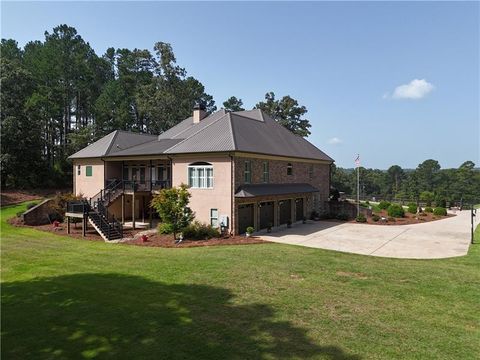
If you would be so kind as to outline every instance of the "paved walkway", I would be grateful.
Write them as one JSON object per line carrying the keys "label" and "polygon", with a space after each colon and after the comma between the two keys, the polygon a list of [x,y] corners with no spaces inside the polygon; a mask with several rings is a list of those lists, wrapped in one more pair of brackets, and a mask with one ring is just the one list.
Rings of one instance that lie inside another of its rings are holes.
{"label": "paved walkway", "polygon": [[446,258],[466,255],[470,244],[470,211],[458,212],[454,217],[426,223],[406,225],[371,225],[322,221],[296,225],[289,229],[285,229],[269,234],[262,235],[263,239],[274,242],[326,249],[358,254],[396,258],[425,259]]}

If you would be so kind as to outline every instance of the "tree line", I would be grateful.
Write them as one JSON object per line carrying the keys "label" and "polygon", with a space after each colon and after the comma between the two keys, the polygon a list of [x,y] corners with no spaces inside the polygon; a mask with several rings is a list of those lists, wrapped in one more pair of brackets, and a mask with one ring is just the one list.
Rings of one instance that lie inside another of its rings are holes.
{"label": "tree line", "polygon": [[[22,49],[14,39],[2,39],[0,48],[1,86],[1,180],[3,188],[63,187],[70,185],[72,180],[72,167],[68,156],[114,130],[124,130],[143,133],[160,134],[191,115],[193,106],[198,102],[204,103],[208,114],[217,110],[213,97],[205,92],[205,87],[199,80],[187,75],[186,69],[178,65],[171,45],[164,42],[155,43],[153,53],[145,49],[108,48],[102,56],[97,55],[89,43],[82,38],[72,26],[61,25],[54,28],[52,32],[45,32],[45,41],[30,41]],[[299,136],[309,136],[310,123],[304,116],[308,110],[288,95],[276,100],[274,92],[269,92],[255,107],[265,111],[281,124]],[[225,100],[224,106],[229,111],[243,110],[243,102],[235,97]]]}
{"label": "tree line", "polygon": [[[475,168],[475,164],[471,161],[466,161],[457,168],[442,169],[438,161],[429,158],[413,169],[403,169],[397,165],[393,165],[386,170],[359,168],[360,174],[360,197],[366,198],[375,196],[379,199],[417,201],[442,203],[446,201],[457,201],[465,203],[480,203],[480,170]],[[342,169],[333,165],[332,172],[332,189],[350,195],[357,195],[357,175],[355,169]]]}

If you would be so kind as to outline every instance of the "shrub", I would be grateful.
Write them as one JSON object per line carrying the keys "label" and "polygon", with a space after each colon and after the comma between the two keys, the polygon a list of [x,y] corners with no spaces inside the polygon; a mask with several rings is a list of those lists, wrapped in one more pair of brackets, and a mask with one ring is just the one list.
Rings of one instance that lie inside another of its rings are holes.
{"label": "shrub", "polygon": [[344,221],[347,221],[349,218],[347,214],[343,213],[340,213],[336,215],[336,219]]}
{"label": "shrub", "polygon": [[391,204],[388,208],[388,210],[387,211],[389,216],[395,218],[400,218],[404,217],[405,213],[403,207],[397,204]]}
{"label": "shrub", "polygon": [[408,212],[412,214],[416,214],[417,212],[417,207],[416,203],[409,203],[408,206]]}
{"label": "shrub", "polygon": [[437,200],[436,203],[436,207],[444,208],[448,207],[446,205],[446,200],[444,199],[439,199],[441,200]]}
{"label": "shrub", "polygon": [[433,213],[433,209],[430,207],[426,207],[424,211],[427,213]]}
{"label": "shrub", "polygon": [[218,229],[213,227],[210,225],[202,223],[195,221],[181,230],[185,239],[196,240],[203,240],[220,237],[220,233]]}
{"label": "shrub", "polygon": [[365,202],[366,205],[370,205],[370,203],[368,200],[366,201]]}
{"label": "shrub", "polygon": [[158,194],[154,195],[151,201],[151,207],[156,210],[165,224],[170,224],[174,238],[176,238],[176,233],[189,225],[194,218],[194,214],[188,206],[191,195],[186,184],[182,184],[178,187],[174,187],[167,189],[162,189]]}
{"label": "shrub", "polygon": [[24,213],[24,211],[20,211],[16,213],[17,218],[18,217],[21,217]]}
{"label": "shrub", "polygon": [[436,207],[433,212],[434,215],[439,216],[446,216],[447,214],[447,212],[445,208],[443,207]]}
{"label": "shrub", "polygon": [[158,232],[161,234],[172,234],[173,232],[173,227],[171,224],[167,223],[160,223],[158,226]]}
{"label": "shrub", "polygon": [[253,227],[249,226],[248,228],[247,226],[246,233],[248,234],[252,234],[255,230]]}
{"label": "shrub", "polygon": [[363,223],[367,222],[367,220],[364,214],[363,213],[359,213],[357,217],[356,218],[356,222]]}
{"label": "shrub", "polygon": [[382,210],[385,210],[389,208],[391,204],[390,202],[386,201],[382,201],[378,204],[378,208]]}
{"label": "shrub", "polygon": [[379,216],[375,214],[373,214],[372,217],[372,221],[377,222],[380,220],[380,216]]}

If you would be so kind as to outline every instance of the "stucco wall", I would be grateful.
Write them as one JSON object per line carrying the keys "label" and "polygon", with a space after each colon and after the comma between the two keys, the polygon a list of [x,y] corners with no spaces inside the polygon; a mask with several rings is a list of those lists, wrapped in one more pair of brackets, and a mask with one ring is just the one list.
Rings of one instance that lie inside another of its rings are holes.
{"label": "stucco wall", "polygon": [[189,188],[191,194],[190,205],[191,209],[196,213],[196,220],[210,224],[210,209],[218,209],[219,215],[227,215],[229,218],[229,226],[231,229],[231,203],[232,199],[231,188],[232,179],[231,172],[231,161],[229,156],[209,156],[207,155],[203,157],[180,157],[172,159],[172,186],[178,186],[182,184],[188,184],[188,165],[195,162],[207,162],[213,165],[213,169],[214,185],[212,189],[201,189]]}
{"label": "stucco wall", "polygon": [[[86,198],[90,198],[96,194],[102,189],[104,188],[104,162],[100,159],[77,159],[73,161],[74,184],[74,192],[77,196],[81,195]],[[86,166],[92,166],[92,176],[86,176]],[[77,167],[79,164],[81,167],[81,174],[78,176]]]}

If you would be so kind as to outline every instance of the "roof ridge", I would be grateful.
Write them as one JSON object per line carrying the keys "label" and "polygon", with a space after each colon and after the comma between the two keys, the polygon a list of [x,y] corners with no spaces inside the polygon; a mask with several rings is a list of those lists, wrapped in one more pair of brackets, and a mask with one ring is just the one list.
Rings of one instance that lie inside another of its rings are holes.
{"label": "roof ridge", "polygon": [[226,113],[216,120],[209,124],[204,127],[178,143],[167,149],[163,152],[167,152],[169,151],[175,147],[190,139],[194,136],[208,128],[222,119],[230,113]]}
{"label": "roof ridge", "polygon": [[231,115],[230,114],[232,113],[228,113],[228,123],[229,123],[231,139],[233,144],[233,148],[236,150],[237,149],[236,146],[235,138],[233,128]]}
{"label": "roof ridge", "polygon": [[105,152],[102,156],[106,156],[110,151],[120,130],[116,130],[115,129],[114,134],[110,142],[110,143]]}
{"label": "roof ridge", "polygon": [[[233,114],[241,117],[247,119],[259,122],[259,121],[261,122],[265,122],[263,118],[263,117],[262,115],[262,120],[253,119],[253,118],[242,115],[241,115],[237,112],[233,112]],[[254,110],[259,110],[257,109],[251,109]]]}
{"label": "roof ridge", "polygon": [[132,132],[134,131],[132,131],[122,130],[119,129],[114,131],[119,132],[130,134],[137,135],[138,135],[154,137],[159,136],[154,134]]}

